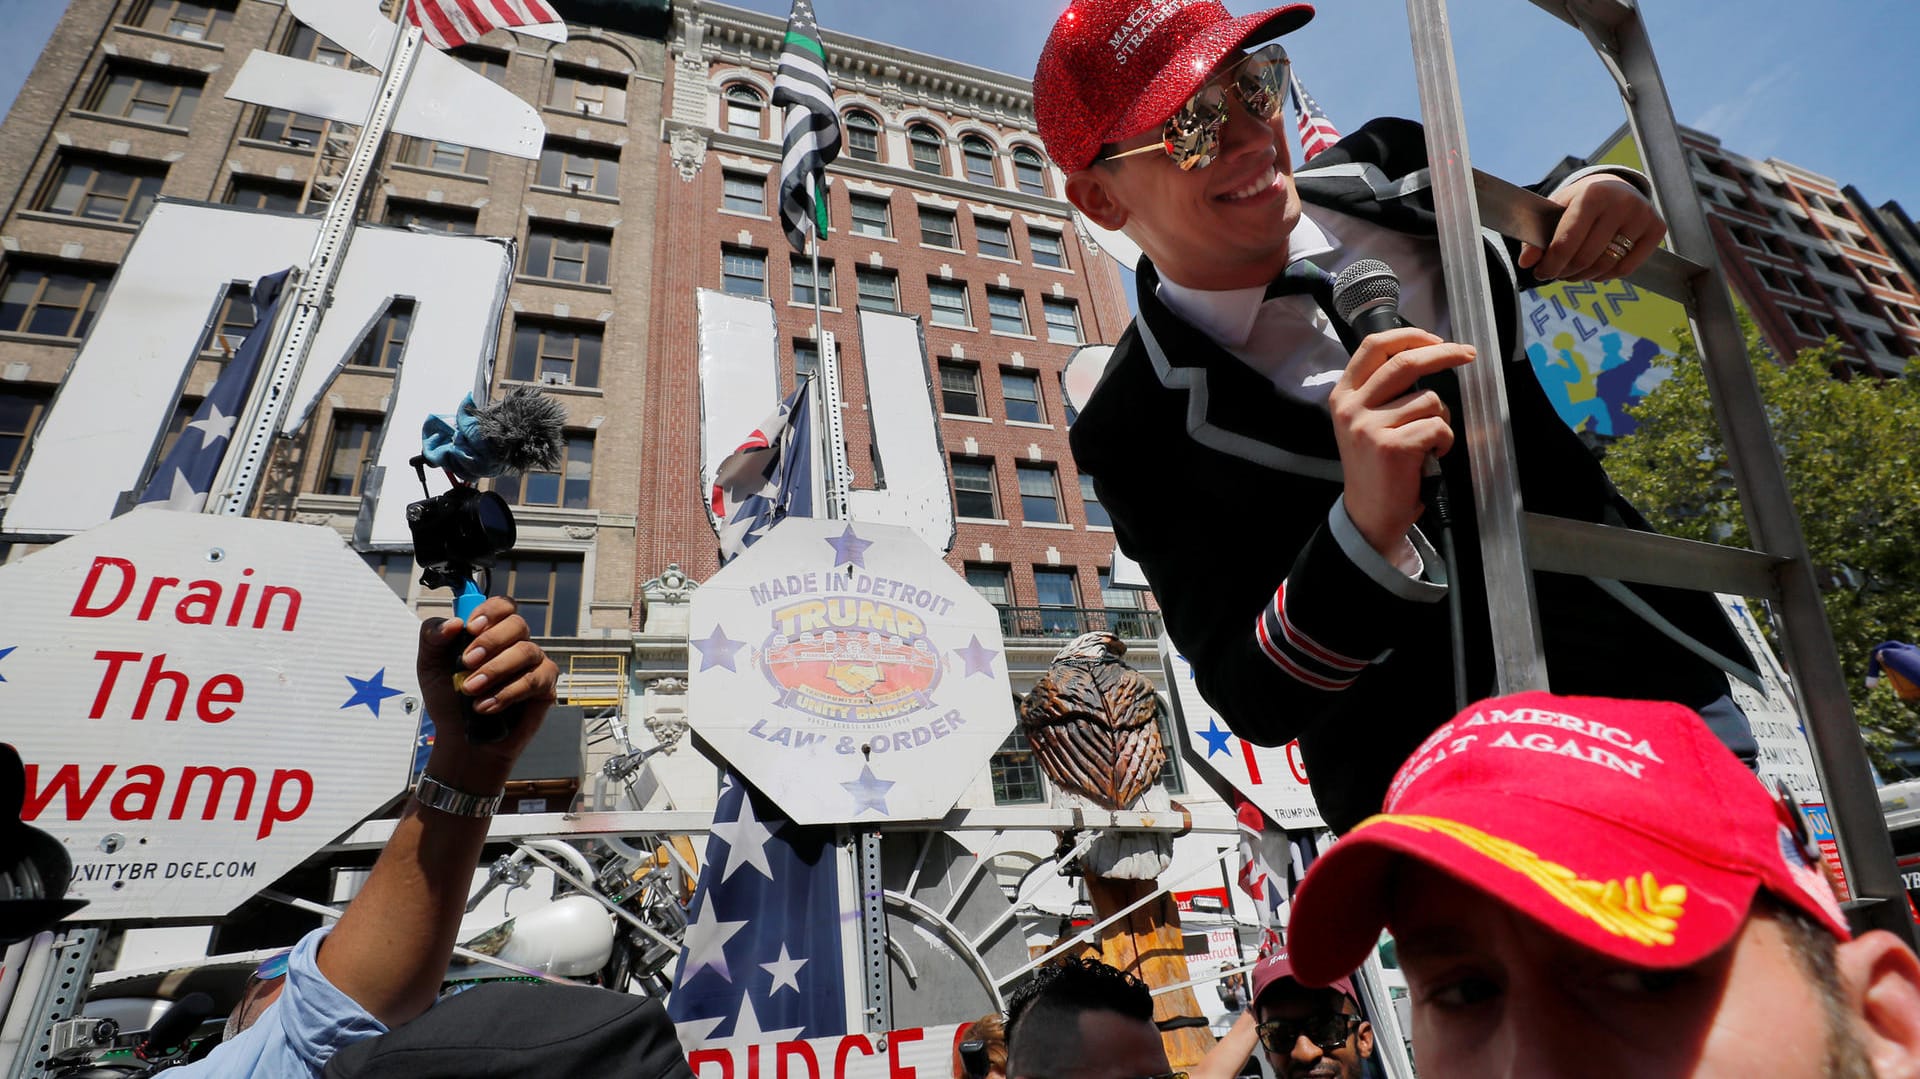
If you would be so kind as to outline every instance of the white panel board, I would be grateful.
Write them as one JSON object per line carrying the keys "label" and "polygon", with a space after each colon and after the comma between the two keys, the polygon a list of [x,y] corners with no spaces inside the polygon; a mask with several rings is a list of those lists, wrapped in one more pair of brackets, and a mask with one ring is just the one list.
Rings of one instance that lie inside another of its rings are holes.
{"label": "white panel board", "polygon": [[938,552],[950,550],[957,532],[948,472],[939,432],[924,343],[918,318],[863,309],[860,313],[862,336],[860,353],[865,369],[873,436],[882,466],[884,489],[851,491],[848,504],[850,518],[910,528]]}
{"label": "white panel board", "polygon": [[[777,409],[781,399],[774,310],[768,301],[701,288],[696,298],[699,326],[699,375],[701,398],[701,466],[699,491],[690,493],[707,506],[711,521],[711,493],[718,465]],[[817,421],[816,431],[825,425]]]}
{"label": "white panel board", "polygon": [[1,568],[0,715],[27,768],[25,818],[61,840],[75,863],[70,897],[90,901],[84,919],[205,917],[225,914],[403,789],[421,703],[413,669],[419,621],[329,528],[152,509],[126,516]]}
{"label": "white panel board", "polygon": [[1295,830],[1326,827],[1313,798],[1297,741],[1278,747],[1258,746],[1234,735],[1198,691],[1190,663],[1178,652],[1169,636],[1163,633],[1159,642],[1161,660],[1171,692],[1177,726],[1185,738],[1191,758],[1199,760],[1257,806],[1266,816],[1282,829]]}
{"label": "white panel board", "polygon": [[131,246],[86,339],[35,438],[28,461],[0,524],[11,535],[70,536],[109,520],[121,493],[136,488],[181,393],[182,382],[215,309],[230,282],[249,281],[307,261],[319,223],[314,219],[163,202],[154,207]]}

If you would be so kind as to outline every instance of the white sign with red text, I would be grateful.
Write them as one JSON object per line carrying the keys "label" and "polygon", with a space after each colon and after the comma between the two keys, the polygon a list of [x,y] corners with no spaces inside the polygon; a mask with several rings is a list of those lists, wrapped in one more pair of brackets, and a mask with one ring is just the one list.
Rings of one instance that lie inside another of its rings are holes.
{"label": "white sign with red text", "polygon": [[1321,828],[1326,826],[1312,797],[1307,774],[1297,741],[1278,747],[1260,747],[1233,734],[1198,691],[1190,663],[1176,649],[1170,637],[1163,633],[1158,644],[1176,716],[1192,754],[1255,804],[1278,827],[1291,830]]}
{"label": "white sign with red text", "polygon": [[858,1034],[771,1043],[729,1040],[709,1042],[687,1054],[694,1079],[945,1079],[952,1074],[952,1060],[965,1024],[950,1024],[933,1027],[900,1029],[879,1035]]}
{"label": "white sign with red text", "polygon": [[402,790],[420,711],[414,668],[418,620],[332,530],[311,526],[150,509],[135,511],[0,569],[0,715],[26,766],[23,818],[63,841],[75,866],[68,897],[89,901],[81,919],[206,917],[225,914]]}

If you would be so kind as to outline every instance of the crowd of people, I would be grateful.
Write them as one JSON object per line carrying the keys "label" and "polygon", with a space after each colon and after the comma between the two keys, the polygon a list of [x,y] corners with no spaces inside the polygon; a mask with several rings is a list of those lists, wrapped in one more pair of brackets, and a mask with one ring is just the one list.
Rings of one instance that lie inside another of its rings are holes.
{"label": "crowd of people", "polygon": [[[1469,484],[1455,447],[1456,369],[1475,362],[1501,366],[1528,509],[1644,528],[1541,393],[1505,319],[1499,357],[1451,341],[1422,132],[1405,120],[1370,123],[1296,173],[1282,119],[1289,59],[1275,40],[1313,17],[1302,3],[1236,19],[1214,0],[1074,0],[1052,30],[1033,83],[1038,129],[1080,212],[1139,243],[1139,314],[1071,433],[1075,455],[1113,519],[1120,546],[1143,566],[1204,695],[1240,736],[1265,745],[1300,739],[1323,815],[1341,838],[1306,873],[1281,948],[1253,967],[1237,1018],[1204,1060],[1175,1071],[1141,980],[1090,958],[1045,965],[1020,986],[1008,1008],[961,1031],[954,1079],[1232,1079],[1258,1050],[1275,1076],[1350,1079],[1372,1074],[1379,1042],[1353,977],[1388,931],[1411,997],[1411,1043],[1422,1076],[1920,1076],[1920,959],[1887,932],[1852,933],[1795,805],[1754,778],[1752,737],[1724,687],[1748,660],[1710,597],[1644,588],[1634,605],[1579,578],[1543,575],[1538,583],[1549,672],[1558,691],[1481,699],[1492,681],[1489,631],[1436,613],[1453,589],[1484,606]],[[518,718],[506,742],[470,744],[460,723],[443,723],[420,785],[359,894],[340,918],[259,967],[217,1048],[176,1075],[690,1075],[657,1003],[594,990],[502,985],[435,1003],[497,793],[551,703],[557,673],[507,599],[491,599],[469,620],[424,624],[417,667],[430,714],[509,712]],[[1651,255],[1666,229],[1635,173],[1584,170],[1546,193],[1565,210],[1548,246],[1488,249],[1494,288],[1629,276]],[[1332,272],[1363,257],[1389,260],[1400,272],[1408,326],[1357,339],[1326,299]],[[1437,518],[1429,483],[1435,460],[1456,493],[1451,521]],[[1449,523],[1464,542],[1449,573],[1430,536]],[[1243,537],[1227,558],[1217,549],[1222,505]]]}

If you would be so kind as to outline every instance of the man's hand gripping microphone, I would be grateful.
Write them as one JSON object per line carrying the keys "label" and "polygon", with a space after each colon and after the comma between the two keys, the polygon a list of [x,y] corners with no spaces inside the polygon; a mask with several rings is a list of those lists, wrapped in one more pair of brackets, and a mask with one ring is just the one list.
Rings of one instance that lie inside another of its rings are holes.
{"label": "man's hand gripping microphone", "polygon": [[[1378,333],[1413,326],[1399,313],[1400,281],[1387,263],[1376,259],[1361,259],[1349,265],[1337,275],[1331,292],[1334,310],[1360,340]],[[1452,516],[1444,478],[1438,458],[1429,453],[1422,466],[1421,494],[1442,525],[1450,525]]]}

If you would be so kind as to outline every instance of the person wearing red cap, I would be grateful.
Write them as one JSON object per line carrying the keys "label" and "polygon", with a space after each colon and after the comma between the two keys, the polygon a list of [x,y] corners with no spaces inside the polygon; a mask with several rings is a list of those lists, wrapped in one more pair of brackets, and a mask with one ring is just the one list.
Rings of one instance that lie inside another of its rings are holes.
{"label": "person wearing red cap", "polygon": [[1375,1036],[1371,1024],[1362,1017],[1350,978],[1343,976],[1318,989],[1301,984],[1296,978],[1287,952],[1279,952],[1260,961],[1253,970],[1253,1011],[1258,1039],[1275,1074],[1284,1079],[1359,1079],[1364,1074],[1362,1061],[1372,1057]]}
{"label": "person wearing red cap", "polygon": [[[1459,389],[1451,370],[1474,359],[1471,348],[1452,343],[1422,129],[1408,120],[1375,120],[1294,172],[1282,110],[1290,60],[1274,38],[1307,24],[1313,9],[1297,3],[1237,18],[1213,0],[1074,0],[1055,24],[1033,78],[1037,127],[1076,207],[1098,226],[1123,231],[1141,246],[1137,316],[1069,434],[1075,459],[1110,514],[1120,547],[1145,568],[1174,641],[1192,665],[1200,692],[1240,737],[1268,746],[1299,738],[1321,814],[1339,832],[1376,809],[1395,766],[1463,700],[1491,691],[1494,663],[1467,455],[1450,452]],[[1521,345],[1517,291],[1545,279],[1598,280],[1631,275],[1656,248],[1666,229],[1632,174],[1587,169],[1551,195],[1567,209],[1548,248],[1487,247],[1502,355],[1485,357],[1503,372],[1523,503],[1529,512],[1646,528],[1539,388]],[[1726,669],[1752,680],[1751,661],[1715,600],[1705,594],[1538,573],[1534,580],[1549,671],[1559,689],[1681,701],[1724,719],[1728,743],[1751,757],[1758,747],[1727,695]],[[1330,275],[1360,259],[1384,259],[1402,280],[1400,310],[1417,326],[1359,340],[1328,312]],[[1421,497],[1422,466],[1438,454],[1451,492],[1459,561],[1451,583],[1427,538],[1436,534]],[[1459,588],[1468,685],[1456,696],[1446,593]]]}
{"label": "person wearing red cap", "polygon": [[1366,957],[1384,927],[1392,932],[1413,999],[1413,1044],[1423,1079],[1459,1076],[1920,1076],[1920,958],[1884,930],[1851,936],[1797,807],[1756,780],[1689,709],[1673,704],[1529,693],[1481,702],[1437,729],[1396,774],[1382,813],[1361,822],[1314,863],[1295,898],[1288,939],[1295,976],[1310,986],[1334,982]]}

